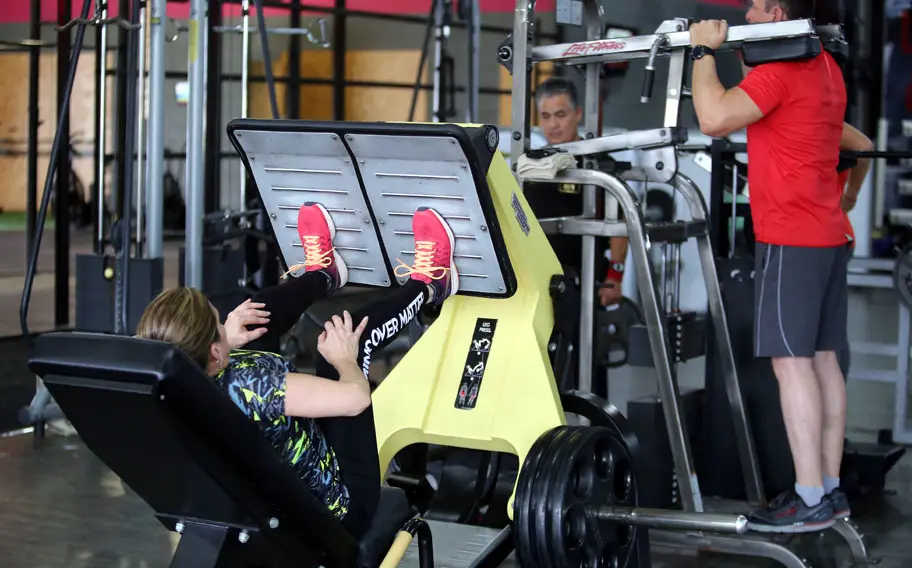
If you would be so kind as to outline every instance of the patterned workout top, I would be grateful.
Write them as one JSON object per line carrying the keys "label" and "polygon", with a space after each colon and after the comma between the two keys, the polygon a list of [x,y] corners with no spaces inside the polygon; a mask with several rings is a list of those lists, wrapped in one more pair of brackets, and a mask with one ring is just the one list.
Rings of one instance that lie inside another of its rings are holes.
{"label": "patterned workout top", "polygon": [[215,377],[216,382],[239,408],[255,423],[266,438],[280,453],[284,459],[337,518],[343,519],[349,510],[350,498],[348,488],[342,483],[339,462],[315,419],[285,416],[285,380],[287,372],[295,372],[293,365],[282,357],[274,353],[258,351],[237,350],[231,352],[229,366]]}

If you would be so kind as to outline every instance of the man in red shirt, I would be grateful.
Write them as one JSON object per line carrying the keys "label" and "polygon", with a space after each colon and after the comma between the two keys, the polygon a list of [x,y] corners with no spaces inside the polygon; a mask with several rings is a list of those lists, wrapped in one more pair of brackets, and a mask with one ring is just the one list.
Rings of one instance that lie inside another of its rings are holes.
{"label": "man in red shirt", "polygon": [[[769,357],[779,384],[781,406],[796,473],[795,488],[773,499],[768,506],[750,513],[750,526],[755,531],[797,533],[832,527],[838,513],[848,512],[848,504],[838,486],[844,438],[845,384],[836,353],[847,345],[847,265],[849,249],[837,172],[847,98],[843,75],[837,63],[827,52],[808,60],[765,64],[755,67],[737,87],[727,90],[719,81],[713,53],[726,40],[727,24],[721,21],[704,21],[691,26],[693,102],[702,131],[710,136],[724,136],[747,127],[751,205],[756,241],[754,350],[757,357]],[[754,0],[746,19],[753,24],[812,17],[813,0]]]}

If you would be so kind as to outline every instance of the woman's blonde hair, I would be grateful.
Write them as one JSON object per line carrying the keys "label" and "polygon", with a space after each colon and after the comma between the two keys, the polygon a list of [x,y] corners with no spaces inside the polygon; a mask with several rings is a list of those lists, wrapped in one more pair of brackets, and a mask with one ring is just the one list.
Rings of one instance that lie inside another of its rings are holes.
{"label": "woman's blonde hair", "polygon": [[196,289],[181,287],[161,292],[146,308],[138,325],[136,335],[143,338],[167,342],[180,349],[205,371],[209,362],[210,345],[219,341],[218,320],[206,296]]}

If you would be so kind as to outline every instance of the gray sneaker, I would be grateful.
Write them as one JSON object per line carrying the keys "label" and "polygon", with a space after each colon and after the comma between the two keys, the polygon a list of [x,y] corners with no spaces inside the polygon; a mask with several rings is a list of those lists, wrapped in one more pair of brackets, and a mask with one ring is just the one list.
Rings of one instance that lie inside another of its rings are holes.
{"label": "gray sneaker", "polygon": [[846,496],[842,490],[838,488],[836,488],[825,496],[825,499],[829,500],[834,510],[834,518],[839,519],[844,519],[850,517],[851,513],[850,507]]}

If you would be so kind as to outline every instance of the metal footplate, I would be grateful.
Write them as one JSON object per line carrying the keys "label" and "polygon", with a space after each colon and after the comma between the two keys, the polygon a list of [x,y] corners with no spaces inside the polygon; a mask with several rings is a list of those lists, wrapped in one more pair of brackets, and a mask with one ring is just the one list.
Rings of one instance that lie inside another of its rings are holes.
{"label": "metal footplate", "polygon": [[286,268],[304,261],[304,251],[297,233],[297,216],[299,207],[306,202],[318,202],[328,210],[335,226],[334,246],[349,268],[349,282],[389,288],[391,280],[378,235],[351,157],[339,135],[327,132],[285,132],[234,129],[233,133],[237,144],[241,146],[273,227]]}
{"label": "metal footplate", "polygon": [[[420,207],[430,207],[443,216],[452,231],[455,243],[454,258],[459,275],[461,291],[500,295],[506,290],[503,274],[499,268],[488,225],[478,197],[476,185],[465,153],[455,138],[444,136],[411,137],[402,135],[346,134],[344,138],[357,161],[366,194],[378,221],[379,231],[391,265],[395,268],[399,261],[411,265],[414,260],[414,243],[411,225],[412,215]],[[402,283],[409,277],[405,274],[398,277]]]}
{"label": "metal footplate", "polygon": [[[437,521],[427,520],[431,532],[434,554],[434,565],[452,568],[472,568],[489,565],[499,565],[503,560],[504,544],[512,544],[512,537],[510,529],[497,529]],[[420,567],[418,541],[413,540],[400,565],[404,567]]]}

